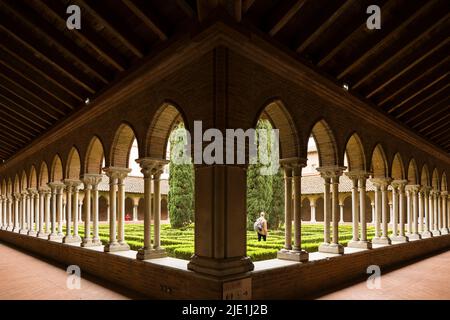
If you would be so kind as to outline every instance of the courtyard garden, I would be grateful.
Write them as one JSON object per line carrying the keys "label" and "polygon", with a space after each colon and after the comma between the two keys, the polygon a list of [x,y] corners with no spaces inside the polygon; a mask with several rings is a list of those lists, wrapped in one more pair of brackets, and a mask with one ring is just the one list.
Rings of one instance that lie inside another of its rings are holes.
{"label": "courtyard garden", "polygon": [[[166,249],[168,256],[188,260],[194,254],[194,225],[192,224],[182,228],[173,228],[168,224],[161,225],[161,245]],[[255,231],[247,231],[247,253],[253,261],[258,261],[276,258],[277,251],[283,247],[284,243],[284,229],[270,230],[266,242],[258,242]],[[318,250],[318,246],[323,242],[323,224],[304,224],[302,227],[302,248],[310,252],[314,252]],[[144,229],[144,225],[140,223],[127,223],[125,226],[125,238],[127,242],[132,250],[137,250],[143,246]],[[352,237],[352,229],[351,225],[343,225],[339,227],[340,243],[345,247]],[[102,223],[99,227],[99,234],[103,244],[107,244],[109,237],[109,225]],[[374,227],[368,227],[368,238],[371,239],[374,235]],[[83,236],[83,226],[80,226],[80,235]]]}

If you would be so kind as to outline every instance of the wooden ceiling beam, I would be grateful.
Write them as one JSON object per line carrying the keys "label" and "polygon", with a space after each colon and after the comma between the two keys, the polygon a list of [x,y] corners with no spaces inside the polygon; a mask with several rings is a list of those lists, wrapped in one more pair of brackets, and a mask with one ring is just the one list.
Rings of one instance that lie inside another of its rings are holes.
{"label": "wooden ceiling beam", "polygon": [[356,81],[352,87],[354,89],[358,88],[370,78],[374,76],[378,72],[392,63],[397,60],[409,50],[414,49],[412,48],[421,46],[425,40],[429,39],[430,35],[435,29],[440,28],[446,23],[448,23],[449,18],[450,14],[446,14],[446,15],[433,24],[428,28],[422,32],[406,45],[404,46],[398,51],[387,59],[383,59],[377,66],[368,72],[361,78],[357,81]]}
{"label": "wooden ceiling beam", "polygon": [[[393,30],[385,37],[381,38],[375,45],[365,52],[339,73],[337,77],[339,80],[343,78],[354,70],[357,66],[361,65],[364,61],[374,55],[378,51],[394,43],[398,37],[398,34],[402,33],[407,31],[408,26],[420,16],[426,12],[435,4],[436,0],[430,0],[423,6]],[[364,22],[364,27],[366,27]]]}
{"label": "wooden ceiling beam", "polygon": [[338,9],[334,11],[332,15],[322,24],[299,45],[296,50],[297,53],[303,53],[308,46],[319,39],[320,35],[332,25],[336,20],[340,18],[342,14],[346,11],[353,5],[355,5],[355,0],[346,0]]}
{"label": "wooden ceiling beam", "polygon": [[[76,29],[69,31],[82,42],[87,44],[92,49],[103,59],[119,72],[124,71],[128,67],[128,63],[120,56],[116,52],[115,48],[106,43],[102,38],[98,36],[96,32],[90,28],[88,24],[85,24],[80,30]],[[33,1],[28,4],[33,6],[39,10],[42,10],[49,14],[59,25],[65,28],[66,20],[55,12],[66,12],[59,2],[53,1],[50,6],[43,1]]]}
{"label": "wooden ceiling beam", "polygon": [[46,129],[47,127],[40,123],[42,122],[47,125],[51,125],[51,122],[45,119],[43,119],[36,115],[28,109],[18,104],[13,100],[7,97],[4,92],[0,88],[0,102],[5,109],[19,117],[25,120],[31,122],[35,126],[41,129]]}
{"label": "wooden ceiling beam", "polygon": [[169,38],[166,31],[164,31],[161,25],[156,23],[155,20],[158,20],[154,17],[149,17],[150,14],[151,16],[151,12],[144,13],[135,3],[130,0],[122,0],[122,1],[129,10],[133,12],[150,30],[158,36],[160,40],[165,41]]}
{"label": "wooden ceiling beam", "polygon": [[105,84],[108,84],[112,76],[111,72],[97,60],[88,55],[85,51],[66,38],[44,19],[35,14],[30,10],[23,6],[19,8],[16,1],[9,4],[3,1],[3,5],[22,22],[27,25],[32,32],[40,34],[44,38],[45,38],[61,52],[68,56],[75,61],[98,79]]}
{"label": "wooden ceiling beam", "polygon": [[9,132],[10,128],[9,125],[5,124],[4,122],[0,120],[0,128],[3,128],[0,135],[3,135],[3,137],[7,136],[10,140],[15,141],[17,141],[24,144],[25,143],[29,142],[31,139],[31,137],[24,135],[26,134],[18,133],[12,134]]}
{"label": "wooden ceiling beam", "polygon": [[430,136],[433,133],[437,131],[438,131],[444,127],[450,127],[448,119],[450,118],[450,113],[447,113],[447,114],[434,123],[427,126],[423,127],[420,128],[419,131],[420,132]]}
{"label": "wooden ceiling beam", "polygon": [[0,140],[0,146],[1,146],[5,149],[3,150],[13,151],[20,147],[22,145],[12,144],[11,141],[10,143],[11,139],[9,135],[4,136],[5,132],[1,131],[0,136],[2,138],[4,138]]}
{"label": "wooden ceiling beam", "polygon": [[[440,114],[444,112],[448,112],[447,109],[450,104],[450,100],[449,97],[445,97],[445,98],[441,100],[437,103],[428,109],[429,108],[424,108],[418,113],[413,116],[412,116],[405,120],[405,123],[415,129],[416,128],[424,123],[425,123],[433,118],[433,117],[440,116]],[[413,121],[426,114],[427,112],[428,114],[429,115],[422,119],[417,122],[413,123]],[[437,109],[436,113],[434,110]]]}
{"label": "wooden ceiling beam", "polygon": [[176,0],[176,3],[179,8],[190,18],[193,18],[196,14],[192,7],[184,0]]}
{"label": "wooden ceiling beam", "polygon": [[1,119],[0,122],[0,124],[4,125],[4,127],[9,128],[3,133],[9,133],[11,132],[15,134],[13,135],[19,136],[26,137],[31,140],[36,134],[31,133],[28,131],[27,131],[20,126],[15,125],[15,123],[11,123],[7,121],[3,121],[7,119]]}
{"label": "wooden ceiling beam", "polygon": [[31,124],[30,124],[25,121],[24,121],[17,117],[12,116],[11,114],[4,110],[3,109],[4,106],[2,102],[0,101],[0,111],[1,116],[7,121],[12,123],[16,122],[18,125],[16,126],[22,126],[24,127],[31,132],[35,132],[32,134],[39,134],[40,132],[36,127]]}
{"label": "wooden ceiling beam", "polygon": [[283,14],[281,16],[276,22],[270,29],[269,33],[272,37],[276,35],[292,18],[303,6],[305,4],[306,0],[296,0],[295,3],[286,10],[283,10]]}
{"label": "wooden ceiling beam", "polygon": [[128,36],[124,35],[122,30],[114,25],[108,21],[99,13],[97,11],[92,5],[95,2],[89,2],[90,6],[85,0],[77,0],[76,2],[92,16],[94,16],[99,22],[119,39],[121,43],[123,43],[133,54],[139,58],[143,58],[144,56],[143,51],[136,45],[131,42],[128,38]]}

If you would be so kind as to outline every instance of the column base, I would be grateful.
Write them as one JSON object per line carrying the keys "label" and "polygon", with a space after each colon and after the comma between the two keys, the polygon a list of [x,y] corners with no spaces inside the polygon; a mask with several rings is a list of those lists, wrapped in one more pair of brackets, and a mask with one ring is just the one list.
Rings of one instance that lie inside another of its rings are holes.
{"label": "column base", "polygon": [[63,243],[77,243],[81,242],[81,238],[79,236],[75,236],[69,235],[63,238]]}
{"label": "column base", "polygon": [[7,227],[6,230],[7,231],[13,231],[14,229],[15,228],[11,225]]}
{"label": "column base", "polygon": [[30,236],[35,236],[33,237],[37,236],[37,232],[33,230],[29,231],[28,231],[27,235]]}
{"label": "column base", "polygon": [[417,233],[410,233],[412,234],[408,234],[408,237],[410,241],[413,240],[419,240],[421,239],[421,235]]}
{"label": "column base", "polygon": [[100,240],[94,240],[90,238],[88,239],[84,238],[81,244],[81,247],[93,247],[102,246],[102,244]]}
{"label": "column base", "polygon": [[62,232],[58,232],[57,234],[61,239],[65,237],[65,234]]}
{"label": "column base", "polygon": [[53,241],[58,241],[62,239],[62,237],[57,234],[49,234],[48,236],[48,240]]}
{"label": "column base", "polygon": [[140,248],[137,253],[136,258],[139,260],[145,260],[159,258],[166,257],[167,255],[166,250],[162,248],[156,249],[151,248],[149,249],[144,248]]}
{"label": "column base", "polygon": [[240,257],[220,259],[209,258],[193,255],[190,261],[187,266],[189,270],[199,273],[208,275],[216,277],[227,277],[233,275],[242,274],[254,270],[254,266],[250,258],[246,256],[244,257]]}
{"label": "column base", "polygon": [[409,238],[406,236],[394,236],[390,237],[391,242],[395,241],[396,242],[403,242],[401,243],[409,242]]}
{"label": "column base", "polygon": [[105,245],[104,250],[104,252],[111,252],[126,251],[130,250],[130,248],[128,244],[124,243],[112,242],[114,243],[109,243]]}
{"label": "column base", "polygon": [[19,234],[28,235],[28,230],[22,229],[20,229],[19,232]]}
{"label": "column base", "polygon": [[18,229],[20,228],[14,227],[11,229],[12,232],[19,233],[20,230]]}
{"label": "column base", "polygon": [[38,232],[37,237],[43,239],[48,239],[48,234],[44,232]]}
{"label": "column base", "polygon": [[425,231],[421,233],[421,235],[422,239],[429,238],[433,237],[433,236],[432,232],[428,231]]}
{"label": "column base", "polygon": [[277,252],[277,258],[283,260],[287,260],[301,262],[307,262],[309,259],[309,254],[307,251],[303,250],[293,250],[281,249],[281,250]]}
{"label": "column base", "polygon": [[389,245],[391,244],[391,240],[389,238],[385,237],[376,237],[378,238],[373,238],[372,240],[372,244],[378,244]]}
{"label": "column base", "polygon": [[432,233],[433,236],[440,236],[441,234],[442,233],[438,230],[433,230]]}
{"label": "column base", "polygon": [[0,229],[1,230],[6,231],[7,227],[6,226],[2,226]]}
{"label": "column base", "polygon": [[326,253],[343,254],[344,252],[344,247],[340,244],[334,244],[326,243],[322,243],[319,247],[318,251],[322,253]]}
{"label": "column base", "polygon": [[348,242],[347,247],[353,248],[366,249],[370,249],[372,248],[372,244],[370,242],[366,241],[358,240],[360,241],[353,241],[353,240]]}
{"label": "column base", "polygon": [[442,235],[446,235],[449,234],[449,229],[445,228],[441,228],[443,229],[440,229],[440,231]]}

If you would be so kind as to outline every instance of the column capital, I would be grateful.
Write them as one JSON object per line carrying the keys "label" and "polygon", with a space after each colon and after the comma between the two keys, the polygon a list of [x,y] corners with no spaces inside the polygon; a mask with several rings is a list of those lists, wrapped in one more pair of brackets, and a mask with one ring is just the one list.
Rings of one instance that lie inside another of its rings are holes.
{"label": "column capital", "polygon": [[49,182],[48,185],[51,189],[53,192],[53,190],[58,191],[56,190],[62,189],[66,186],[65,185],[64,183],[60,181],[55,181],[57,182]]}
{"label": "column capital", "polygon": [[103,168],[103,170],[109,178],[120,179],[125,179],[131,171],[132,170],[128,168],[116,167],[106,167],[108,168]]}
{"label": "column capital", "polygon": [[22,196],[23,195],[19,192],[15,192],[14,195],[13,195],[16,200],[20,200],[20,199]]}
{"label": "column capital", "polygon": [[441,191],[440,194],[442,198],[446,198],[448,195],[448,191],[444,190],[446,191]]}
{"label": "column capital", "polygon": [[38,193],[37,189],[35,188],[28,188],[27,190],[30,196],[31,195],[37,195]]}
{"label": "column capital", "polygon": [[169,160],[158,158],[152,158],[148,157],[146,158],[141,158],[136,160],[136,162],[140,165],[141,169],[141,171],[144,175],[144,177],[148,177],[148,176],[153,174],[154,175],[162,174],[164,166],[168,164]]}
{"label": "column capital", "polygon": [[293,171],[294,175],[301,175],[301,169],[307,165],[307,159],[298,157],[291,157],[293,158],[288,158],[280,159],[279,164],[280,162],[280,166],[284,169],[289,169]]}
{"label": "column capital", "polygon": [[87,189],[90,186],[96,186],[102,181],[103,175],[99,174],[84,174],[81,178],[81,179]]}
{"label": "column capital", "polygon": [[320,174],[322,178],[336,178],[341,176],[346,168],[347,167],[333,166],[323,166],[316,169]]}
{"label": "column capital", "polygon": [[420,185],[407,185],[406,187],[407,191],[413,192],[414,193],[418,193],[420,191],[421,187]]}
{"label": "column capital", "polygon": [[27,190],[23,190],[21,193],[22,197],[26,198],[30,195],[29,194]]}
{"label": "column capital", "polygon": [[351,179],[367,179],[369,176],[371,174],[363,170],[351,170],[353,171],[346,172],[345,175]]}
{"label": "column capital", "polygon": [[421,190],[424,194],[428,196],[430,193],[432,189],[430,186],[423,186],[422,185]]}
{"label": "column capital", "polygon": [[404,188],[407,184],[408,181],[406,180],[392,180],[391,185],[393,188],[397,188],[399,189]]}
{"label": "column capital", "polygon": [[370,179],[370,180],[374,186],[378,188],[384,187],[388,188],[386,187],[391,183],[392,179],[387,177],[381,177],[377,178],[374,178]]}
{"label": "column capital", "polygon": [[43,186],[38,189],[39,194],[46,194],[51,192],[51,189],[47,186]]}

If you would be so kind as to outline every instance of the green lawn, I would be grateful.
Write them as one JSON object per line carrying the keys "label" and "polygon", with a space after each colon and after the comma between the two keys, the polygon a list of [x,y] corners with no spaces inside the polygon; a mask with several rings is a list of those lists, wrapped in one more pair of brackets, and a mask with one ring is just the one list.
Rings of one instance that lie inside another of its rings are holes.
{"label": "green lawn", "polygon": [[[161,244],[166,249],[169,256],[184,259],[189,259],[194,251],[194,225],[181,229],[173,229],[168,225],[161,225]],[[277,251],[283,247],[284,243],[284,230],[269,230],[269,234],[266,242],[258,242],[257,237],[255,232],[247,231],[247,254],[255,261],[270,259],[275,258]],[[323,240],[323,224],[304,224],[302,227],[302,248],[310,252],[318,251],[318,247]],[[125,237],[132,250],[136,250],[142,247],[143,243],[143,224],[126,224],[125,229]],[[346,225],[339,227],[339,235],[340,243],[345,246],[352,237],[352,230],[351,226]],[[107,242],[109,238],[108,234],[109,226],[106,224],[101,224],[99,228],[99,234],[103,243]],[[368,238],[371,239],[374,235],[374,227],[368,227]],[[80,225],[80,235],[83,236],[83,225]]]}

